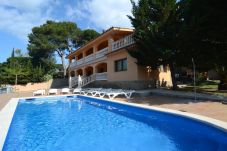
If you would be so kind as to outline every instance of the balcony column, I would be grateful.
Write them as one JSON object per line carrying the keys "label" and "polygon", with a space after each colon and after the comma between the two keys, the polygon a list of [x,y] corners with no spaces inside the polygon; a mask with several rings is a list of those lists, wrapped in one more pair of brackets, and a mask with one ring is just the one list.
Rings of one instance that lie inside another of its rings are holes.
{"label": "balcony column", "polygon": [[85,62],[85,57],[86,55],[84,50],[82,53],[83,55],[83,59],[82,57],[83,61],[83,65]]}
{"label": "balcony column", "polygon": [[80,76],[86,77],[86,75],[85,71],[86,73],[85,68],[84,66],[83,68],[81,68],[83,74]]}
{"label": "balcony column", "polygon": [[68,60],[68,68],[70,68],[72,60],[70,57]]}
{"label": "balcony column", "polygon": [[72,86],[72,78],[70,73],[69,75],[69,87],[71,90]]}
{"label": "balcony column", "polygon": [[91,76],[91,80],[96,80],[96,73],[95,68],[95,64],[92,65],[93,71],[93,72]]}
{"label": "balcony column", "polygon": [[73,77],[78,77],[76,70],[74,70],[75,76]]}
{"label": "balcony column", "polygon": [[111,52],[112,50],[112,44],[114,41],[113,37],[109,37],[108,40],[108,52]]}
{"label": "balcony column", "polygon": [[76,56],[74,56],[72,60],[72,62],[76,62]]}
{"label": "balcony column", "polygon": [[93,49],[94,59],[96,59],[97,46],[96,44],[94,47],[93,45]]}

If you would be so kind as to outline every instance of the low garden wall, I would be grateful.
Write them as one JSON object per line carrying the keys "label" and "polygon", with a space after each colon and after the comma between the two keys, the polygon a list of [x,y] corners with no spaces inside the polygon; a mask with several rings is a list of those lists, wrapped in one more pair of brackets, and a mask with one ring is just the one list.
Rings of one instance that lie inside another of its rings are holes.
{"label": "low garden wall", "polygon": [[66,78],[64,79],[52,79],[46,82],[38,83],[29,83],[25,85],[13,85],[13,90],[16,92],[23,92],[34,91],[40,89],[44,89],[46,90],[52,88],[60,88],[58,89],[70,86],[68,84],[68,79]]}
{"label": "low garden wall", "polygon": [[13,88],[15,92],[23,92],[32,91],[40,89],[49,89],[51,85],[53,80],[52,79],[46,82],[40,83],[29,83],[25,85],[13,85]]}
{"label": "low garden wall", "polygon": [[128,89],[139,90],[146,89],[155,88],[155,82],[153,81],[148,81],[150,82],[146,81],[95,81],[85,86],[86,87],[90,87],[103,88],[107,88],[124,89]]}

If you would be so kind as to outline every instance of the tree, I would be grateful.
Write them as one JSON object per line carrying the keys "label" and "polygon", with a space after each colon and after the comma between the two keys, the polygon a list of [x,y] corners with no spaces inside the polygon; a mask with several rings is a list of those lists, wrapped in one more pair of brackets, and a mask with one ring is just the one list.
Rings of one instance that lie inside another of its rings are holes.
{"label": "tree", "polygon": [[138,5],[132,0],[132,16],[128,16],[132,24],[135,29],[134,37],[135,43],[136,41],[137,48],[128,52],[137,59],[139,65],[147,66],[151,66],[156,69],[160,65],[169,65],[171,72],[172,81],[173,85],[173,89],[175,89],[176,85],[174,69],[177,61],[177,56],[179,51],[176,44],[177,43],[179,28],[181,21],[179,17],[179,10],[178,3],[174,0],[139,0]]}
{"label": "tree", "polygon": [[9,76],[13,75],[11,76],[15,76],[15,85],[19,84],[18,83],[18,76],[22,75],[26,75],[28,74],[28,70],[27,72],[26,68],[21,67],[23,66],[19,61],[17,58],[10,58],[9,61],[10,65],[9,63],[9,66],[4,67],[4,69],[5,73],[9,75]]}
{"label": "tree", "polygon": [[53,54],[54,52],[58,52],[57,53],[61,59],[63,68],[64,70],[64,75],[66,75],[66,71],[67,67],[65,64],[65,58],[67,51],[68,53],[72,52],[72,47],[73,49],[74,45],[72,38],[76,36],[78,33],[78,29],[76,24],[71,22],[61,22],[47,21],[46,23],[38,27],[34,27],[31,34],[29,34],[29,42],[28,46],[29,54],[38,60],[41,58],[49,58],[54,55]]}
{"label": "tree", "polygon": [[15,57],[15,53],[14,48],[13,48],[11,56],[11,58],[14,58]]}
{"label": "tree", "polygon": [[[80,46],[86,42],[94,38],[94,37],[98,35],[92,30],[88,30],[85,32],[81,32],[81,31],[77,26],[75,23],[69,22],[61,22],[47,21],[46,23],[38,27],[34,27],[31,34],[29,34],[29,43],[28,45],[29,55],[33,57],[33,60],[37,60],[41,63],[40,58],[49,58],[53,57],[55,51],[61,59],[63,68],[64,70],[64,76],[66,75],[66,71],[67,67],[65,63],[65,59],[66,55],[72,52],[72,51]],[[85,37],[86,39],[82,38]]]}
{"label": "tree", "polygon": [[99,33],[92,29],[88,29],[81,31],[81,32],[78,38],[77,39],[78,42],[77,42],[79,46],[81,46],[87,43],[91,40],[92,40],[100,35]]}
{"label": "tree", "polygon": [[16,49],[15,52],[15,56],[18,57],[22,57],[23,56],[22,51],[21,49]]}
{"label": "tree", "polygon": [[180,41],[178,44],[179,50],[180,48],[182,52],[182,56],[186,56],[184,60],[184,64],[188,64],[193,57],[197,64],[199,71],[206,71],[210,69],[216,69],[221,77],[221,83],[227,83],[227,70],[226,72],[227,66],[227,32],[227,2],[224,0],[181,0],[182,16],[184,19],[182,27],[180,34]]}

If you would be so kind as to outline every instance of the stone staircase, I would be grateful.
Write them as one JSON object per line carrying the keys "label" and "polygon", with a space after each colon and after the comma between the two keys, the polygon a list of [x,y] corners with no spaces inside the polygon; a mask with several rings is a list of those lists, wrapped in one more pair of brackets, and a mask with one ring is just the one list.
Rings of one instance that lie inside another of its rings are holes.
{"label": "stone staircase", "polygon": [[80,87],[83,87],[95,81],[101,81],[105,80],[106,82],[107,78],[107,73],[103,72],[105,73],[96,73],[89,76],[82,76],[80,81],[79,82],[78,77],[70,77],[69,80],[69,88],[70,86],[71,84],[71,87],[78,87],[80,84]]}
{"label": "stone staircase", "polygon": [[59,88],[68,87],[69,83],[68,84],[68,79],[66,78],[62,79],[53,79],[53,80],[51,84],[50,88]]}

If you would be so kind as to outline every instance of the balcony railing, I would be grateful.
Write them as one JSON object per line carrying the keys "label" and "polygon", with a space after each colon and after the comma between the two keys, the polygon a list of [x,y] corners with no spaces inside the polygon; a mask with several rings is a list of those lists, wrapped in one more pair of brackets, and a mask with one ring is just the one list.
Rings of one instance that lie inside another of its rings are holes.
{"label": "balcony railing", "polygon": [[71,62],[70,67],[75,67],[77,64],[77,62],[75,61],[73,62]]}
{"label": "balcony railing", "polygon": [[101,73],[96,73],[96,80],[107,80],[107,73],[105,72]]}
{"label": "balcony railing", "polygon": [[119,40],[118,40],[112,44],[112,51],[115,51],[122,48],[130,45],[135,43],[133,37],[132,33],[131,35],[125,37]]}
{"label": "balcony railing", "polygon": [[77,65],[83,64],[84,59],[83,58],[77,61]]}
{"label": "balcony railing", "polygon": [[96,53],[96,59],[98,59],[104,57],[108,52],[108,48],[105,48],[97,52]]}
{"label": "balcony railing", "polygon": [[82,64],[94,61],[95,59],[99,59],[100,58],[105,57],[105,56],[108,52],[108,48],[109,47],[105,48],[97,52],[95,53],[97,54],[91,54],[81,59],[71,63],[70,66],[70,67],[74,67]]}
{"label": "balcony railing", "polygon": [[90,54],[90,55],[85,57],[85,63],[89,62],[94,60],[94,54]]}
{"label": "balcony railing", "polygon": [[[71,63],[70,67],[73,67],[88,63],[88,62],[92,62],[96,60],[97,59],[99,59],[105,57],[108,52],[108,47],[103,49],[99,51],[98,51],[94,54],[90,54],[90,55],[85,57],[81,59],[76,61],[76,62]],[[112,51],[115,51],[128,46],[134,44],[135,42],[133,38],[133,34],[129,35],[112,43]]]}

